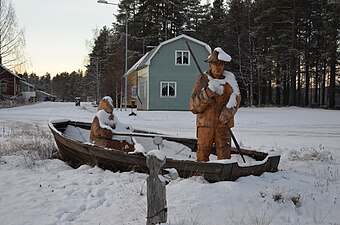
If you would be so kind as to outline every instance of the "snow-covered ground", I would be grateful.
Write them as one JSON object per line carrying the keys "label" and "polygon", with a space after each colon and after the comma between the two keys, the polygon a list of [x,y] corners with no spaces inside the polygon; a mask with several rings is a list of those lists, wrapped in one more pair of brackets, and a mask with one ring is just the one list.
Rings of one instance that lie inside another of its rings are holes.
{"label": "snow-covered ground", "polygon": [[[340,224],[340,179],[339,170],[340,148],[340,112],[320,109],[309,109],[292,107],[282,108],[241,108],[236,116],[236,125],[233,131],[240,145],[246,148],[264,151],[273,151],[282,155],[278,173],[265,173],[259,177],[250,176],[240,178],[234,182],[207,183],[200,177],[171,181],[167,186],[168,224],[177,225],[215,225],[238,224],[265,225],[302,224]],[[115,173],[84,165],[75,170],[58,159],[49,159],[32,162],[28,152],[18,150],[29,148],[29,143],[23,148],[20,143],[33,142],[32,148],[50,148],[51,138],[47,125],[49,119],[58,119],[65,118],[74,120],[91,122],[97,108],[83,102],[81,107],[77,107],[72,103],[56,103],[45,102],[32,105],[0,110],[0,224],[13,225],[56,225],[63,224],[137,225],[146,223],[146,174],[129,172],[123,173]],[[128,116],[130,110],[114,111],[121,122],[130,124],[135,128],[140,128],[182,137],[195,137],[195,116],[188,112],[153,112],[137,111],[137,116]],[[35,141],[47,140],[40,146]]]}

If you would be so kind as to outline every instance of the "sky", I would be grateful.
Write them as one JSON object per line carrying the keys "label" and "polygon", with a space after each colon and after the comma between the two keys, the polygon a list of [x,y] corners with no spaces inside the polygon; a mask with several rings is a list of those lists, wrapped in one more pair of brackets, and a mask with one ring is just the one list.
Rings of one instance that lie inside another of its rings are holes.
{"label": "sky", "polygon": [[[278,173],[265,173],[258,177],[254,176],[241,177],[235,181],[226,181],[208,184],[202,177],[178,178],[166,185],[166,193],[168,213],[168,221],[162,225],[224,225],[228,224],[249,225],[334,225],[340,222],[340,186],[339,159],[340,119],[338,110],[331,110],[289,107],[280,107],[252,108],[239,108],[235,118],[235,126],[232,130],[241,147],[281,155]],[[29,105],[4,109],[0,109],[0,205],[1,224],[12,225],[26,224],[33,225],[91,225],[95,224],[108,225],[137,225],[146,224],[147,206],[147,174],[132,172],[116,173],[85,165],[74,169],[58,159],[42,159],[46,149],[51,149],[54,144],[47,126],[49,119],[66,119],[91,122],[97,109],[89,103],[81,102],[81,107],[77,107],[71,102],[43,102]],[[195,115],[188,111],[136,111],[137,116],[129,116],[130,110],[115,110],[114,112],[120,122],[130,124],[133,128],[153,131],[179,137],[195,137]],[[160,147],[160,151],[167,153],[169,145],[174,151],[174,157],[185,152],[182,145],[166,143]],[[145,150],[155,150],[157,146],[149,147]],[[240,166],[245,165],[239,160]]]}
{"label": "sky", "polygon": [[[118,6],[101,4],[97,3],[97,0],[12,0],[16,15],[19,27],[24,28],[25,32],[26,46],[25,52],[27,57],[28,62],[27,72],[33,72],[40,76],[45,75],[48,71],[52,76],[62,72],[70,72],[79,70],[85,70],[84,61],[90,50],[86,42],[94,39],[94,29],[100,29],[105,25],[111,28],[112,22],[116,20],[113,14],[117,12]],[[118,4],[118,0],[109,1]]]}
{"label": "sky", "polygon": [[[28,73],[34,72],[39,76],[44,76],[48,71],[52,76],[62,72],[70,72],[79,70],[85,70],[84,62],[91,48],[89,48],[87,42],[94,39],[94,29],[100,29],[105,25],[110,28],[115,20],[114,14],[117,14],[118,6],[101,4],[97,3],[97,0],[12,0],[15,9],[19,27],[25,28],[26,50],[25,52],[28,63],[26,69]],[[119,0],[113,0],[108,3],[119,3]]]}

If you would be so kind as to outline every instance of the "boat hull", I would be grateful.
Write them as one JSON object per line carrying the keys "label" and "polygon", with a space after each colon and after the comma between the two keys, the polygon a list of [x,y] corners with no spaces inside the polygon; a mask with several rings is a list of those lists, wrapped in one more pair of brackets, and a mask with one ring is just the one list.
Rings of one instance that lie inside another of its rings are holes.
{"label": "boat hull", "polygon": [[[141,153],[135,154],[131,154],[118,150],[104,148],[87,142],[83,142],[71,138],[63,133],[68,125],[77,126],[86,129],[90,129],[91,124],[82,122],[68,121],[50,121],[49,126],[63,160],[67,162],[72,166],[77,167],[84,164],[95,166],[117,172],[132,171],[148,173],[148,169],[146,165],[146,157]],[[246,164],[241,166],[236,162],[225,163],[211,162],[200,162],[189,160],[179,160],[167,158],[163,169],[170,168],[175,168],[181,178],[186,178],[196,176],[203,176],[208,182],[229,181],[233,181],[243,176],[253,175],[258,176],[266,172],[277,172],[280,156],[278,155],[269,155],[265,153],[243,149],[243,154],[255,158],[258,162],[253,165]],[[196,139],[165,137],[166,140],[174,141],[187,146],[194,150],[196,145]],[[152,135],[144,135],[151,134],[144,131],[139,131],[140,134],[152,138]],[[131,135],[138,135],[138,132]]]}

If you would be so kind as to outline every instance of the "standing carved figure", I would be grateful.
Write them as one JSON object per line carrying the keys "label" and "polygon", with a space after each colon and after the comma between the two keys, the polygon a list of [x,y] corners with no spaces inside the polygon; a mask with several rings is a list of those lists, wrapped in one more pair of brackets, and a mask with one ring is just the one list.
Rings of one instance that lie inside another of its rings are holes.
{"label": "standing carved figure", "polygon": [[113,113],[113,108],[114,110],[112,98],[106,95],[99,103],[97,112],[93,120],[91,125],[90,136],[90,142],[94,144],[109,148],[111,148],[128,152],[134,151],[134,144],[132,139],[127,136],[123,137],[115,134],[115,130],[129,131],[129,127],[122,125],[118,120]]}
{"label": "standing carved figure", "polygon": [[224,70],[225,63],[231,62],[231,57],[219,47],[216,47],[205,62],[209,63],[210,69],[198,77],[193,87],[190,102],[190,109],[192,113],[196,114],[197,138],[197,161],[209,161],[209,158],[213,144],[215,143],[217,159],[231,159],[231,135],[227,125],[230,128],[234,126],[234,116],[239,107],[241,99],[239,88],[235,77],[233,73]]}

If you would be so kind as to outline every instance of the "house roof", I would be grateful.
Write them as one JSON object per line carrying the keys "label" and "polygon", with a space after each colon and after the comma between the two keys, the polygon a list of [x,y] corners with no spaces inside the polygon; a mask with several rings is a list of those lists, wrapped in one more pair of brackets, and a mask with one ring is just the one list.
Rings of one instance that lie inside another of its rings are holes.
{"label": "house roof", "polygon": [[53,95],[41,90],[36,90],[36,92],[41,94],[43,95],[55,97],[57,96]]}
{"label": "house roof", "polygon": [[[0,65],[0,69],[2,69],[2,70],[7,72],[17,78],[21,80],[23,79],[23,78],[9,70],[9,69],[2,65]],[[1,76],[1,72],[0,74]]]}
{"label": "house roof", "polygon": [[140,69],[148,65],[150,65],[150,61],[151,59],[155,54],[158,50],[158,48],[156,47],[154,48],[150,51],[149,51],[147,56],[143,59],[138,67],[138,69]]}
{"label": "house roof", "polygon": [[148,52],[137,61],[124,75],[125,77],[128,73],[129,74],[138,68],[139,66],[150,53],[152,51],[150,51]]}
{"label": "house roof", "polygon": [[31,84],[23,80],[21,81],[19,81],[26,85],[34,88],[34,85]]}
{"label": "house roof", "polygon": [[135,63],[124,75],[125,76],[129,74],[133,71],[137,69],[140,69],[146,66],[150,65],[151,60],[157,52],[162,46],[175,41],[182,38],[185,38],[191,41],[204,46],[210,54],[211,50],[211,49],[209,45],[203,42],[184,34],[182,34],[180,35],[175,37],[167,40],[161,43],[156,47],[152,49],[152,50],[148,52]]}
{"label": "house roof", "polygon": [[[204,46],[210,54],[211,50],[211,49],[209,45],[203,42],[189,36],[184,34],[182,34],[180,35],[175,37],[167,40],[161,43],[155,48],[151,51],[149,52],[151,53],[147,60],[146,58],[144,65],[150,65],[150,62],[153,57],[162,46],[177,40],[183,38],[185,38],[191,41]],[[143,65],[142,63],[141,65]]]}

